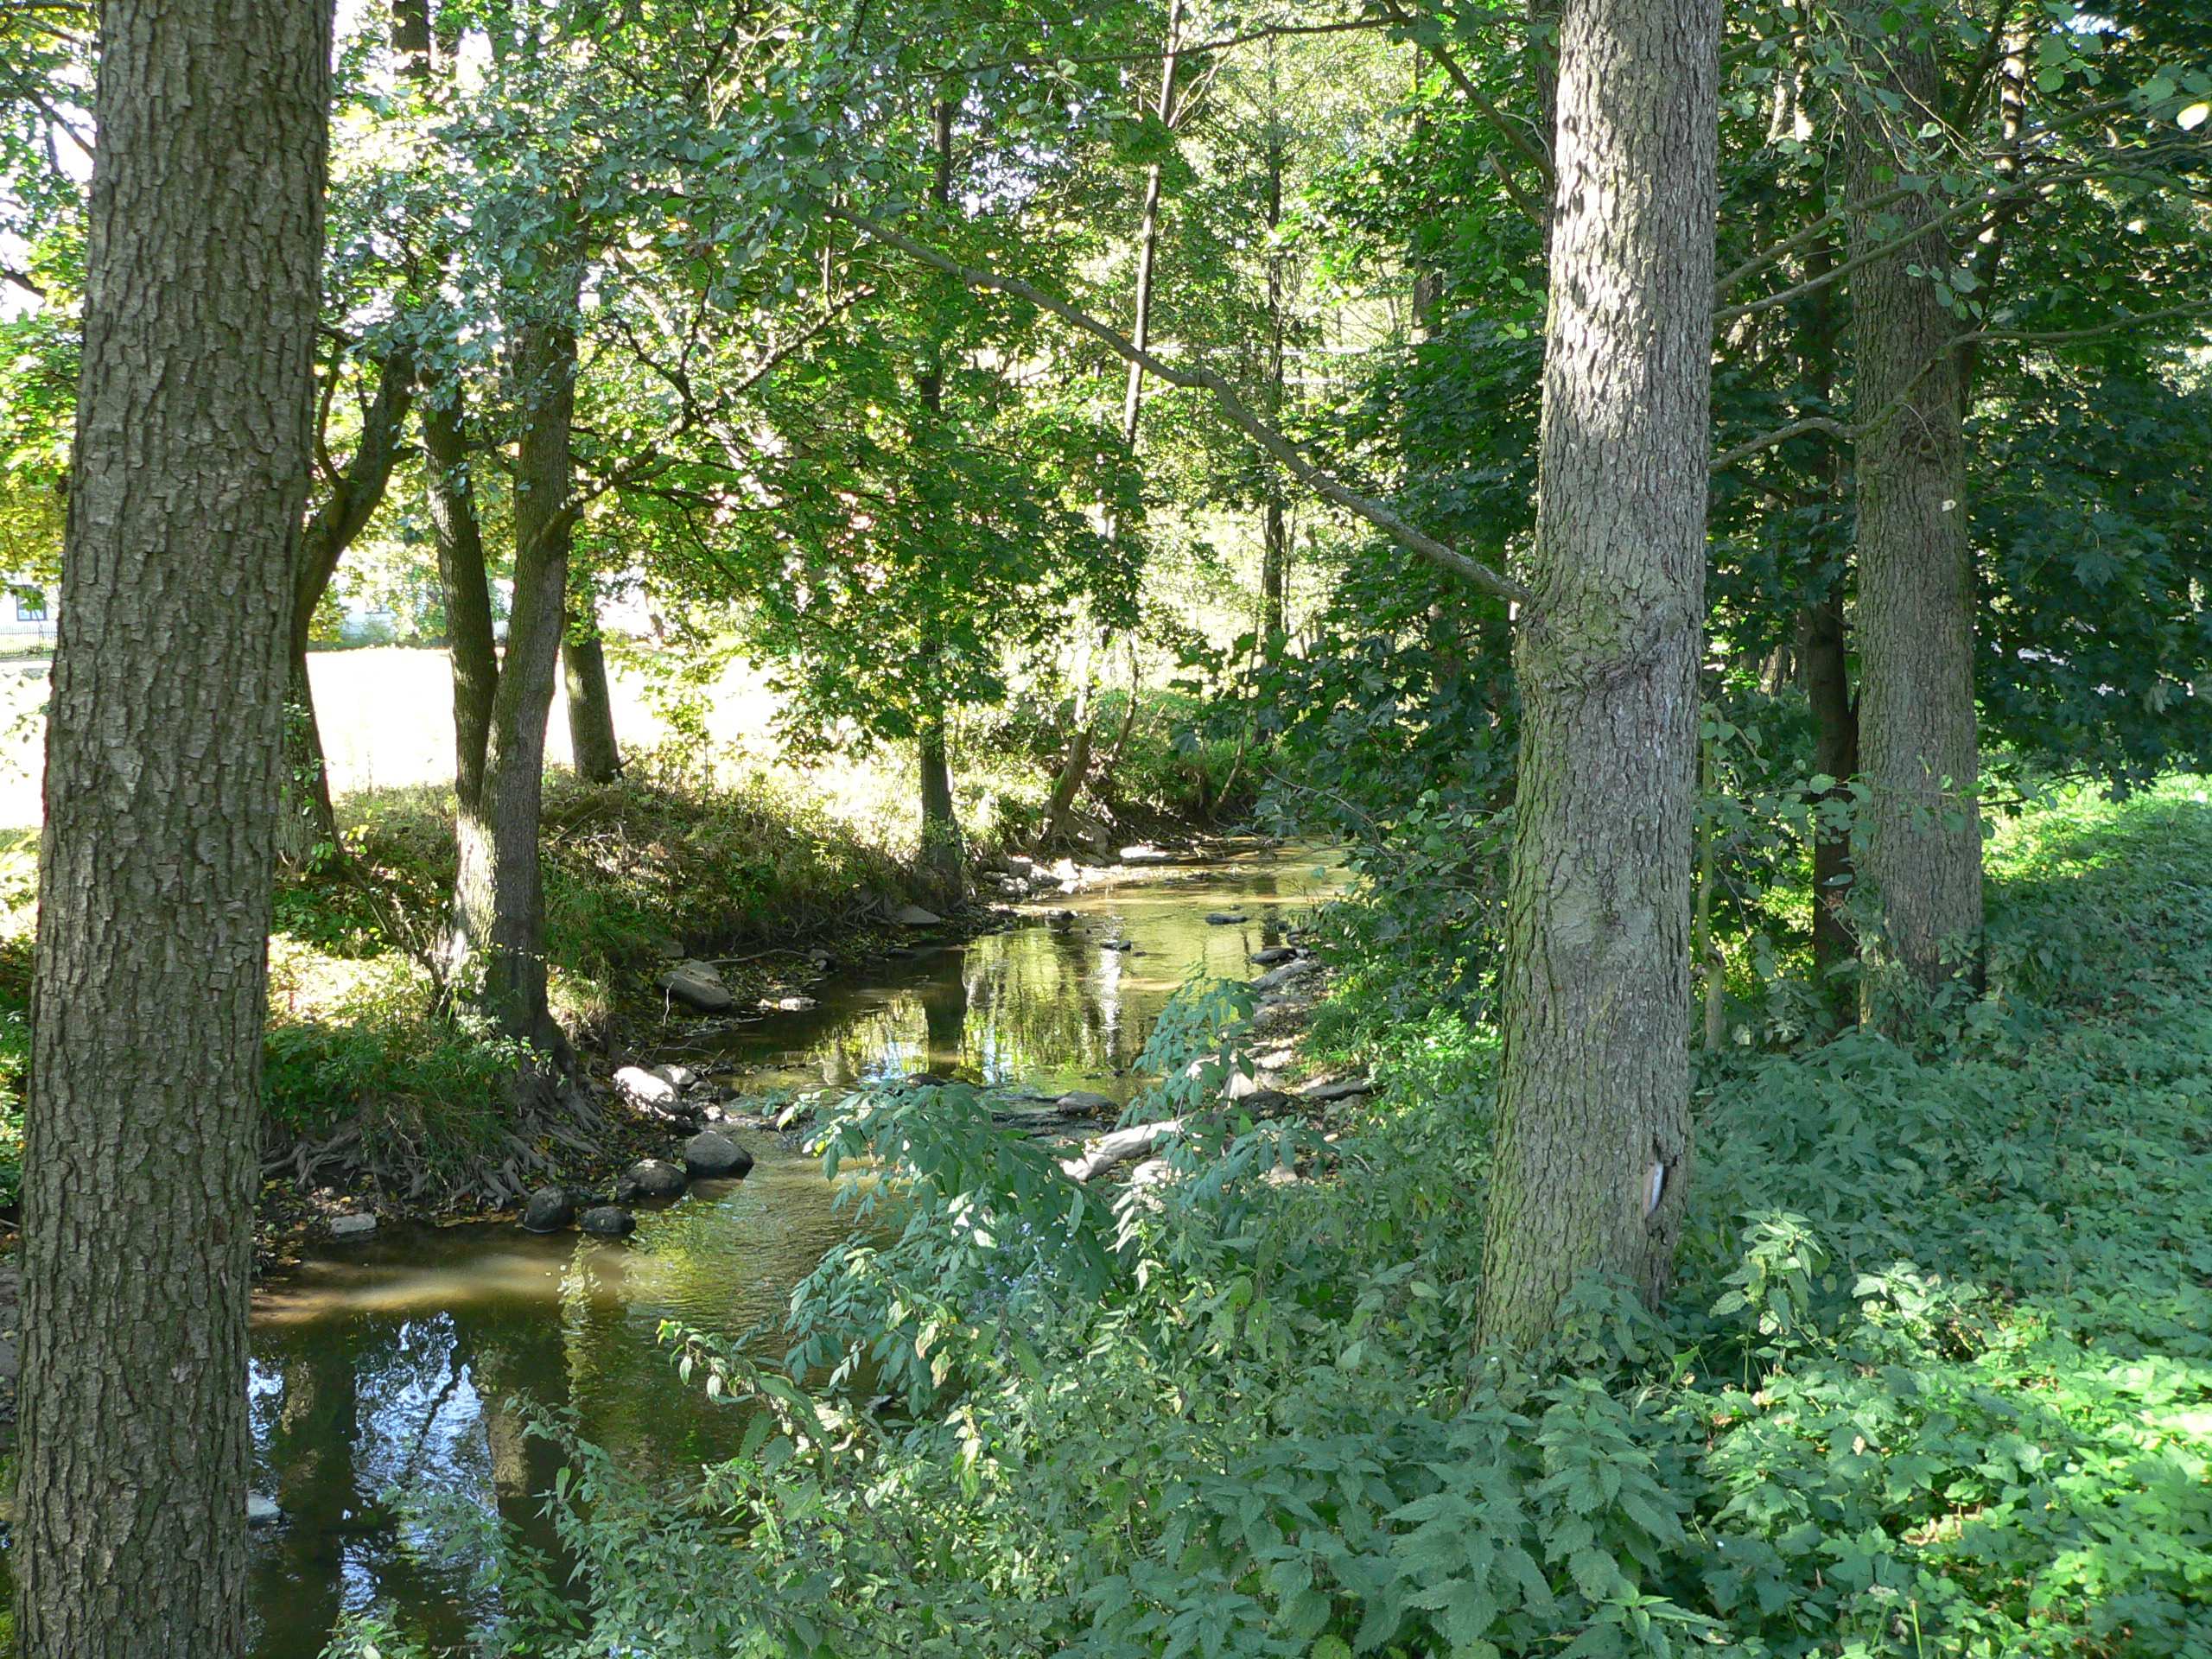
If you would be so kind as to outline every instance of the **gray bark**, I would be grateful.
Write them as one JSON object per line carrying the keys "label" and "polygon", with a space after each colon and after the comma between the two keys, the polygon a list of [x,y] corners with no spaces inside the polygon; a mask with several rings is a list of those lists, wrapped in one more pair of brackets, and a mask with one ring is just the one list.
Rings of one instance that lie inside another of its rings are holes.
{"label": "gray bark", "polygon": [[[1852,278],[1857,408],[1863,412],[1856,448],[1857,617],[1861,665],[1859,741],[1867,802],[1863,875],[1872,888],[1879,923],[1863,938],[1862,1015],[1876,1025],[1893,1025],[1924,991],[1974,967],[1983,918],[1974,670],[1974,579],[1964,499],[1963,390],[1954,321],[1926,274],[1948,266],[1950,253],[1927,198],[1910,194],[1880,215],[1861,215],[1852,226],[1855,254],[1922,224],[1926,234],[1861,267]],[[1872,116],[1853,111],[1853,194],[1887,189],[1893,172],[1912,172],[1907,136]],[[1861,55],[1914,109],[1942,91],[1935,54],[1927,45],[1886,35]]]}
{"label": "gray bark", "polygon": [[1586,1274],[1613,1274],[1656,1296],[1668,1280],[1688,1186],[1690,873],[1703,580],[1711,305],[1716,193],[1718,0],[1567,0],[1562,16],[1538,534],[1516,653],[1523,709],[1503,993],[1503,1045],[1478,1326],[1484,1342],[1527,1344],[1549,1332],[1562,1294]]}
{"label": "gray bark", "polygon": [[455,391],[448,402],[426,405],[423,416],[426,492],[447,613],[447,630],[453,683],[456,754],[455,795],[463,805],[477,803],[481,794],[485,756],[499,669],[480,520],[476,510],[467,434]]}
{"label": "gray bark", "polygon": [[571,594],[569,623],[561,649],[573,762],[577,774],[587,781],[601,785],[613,782],[620,775],[621,761],[613,721],[611,694],[602,639],[588,583],[584,591]]}
{"label": "gray bark", "polygon": [[498,670],[486,724],[480,787],[457,808],[457,862],[449,957],[460,990],[505,1032],[552,1056],[566,1058],[567,1046],[549,1011],[543,943],[543,881],[539,845],[545,739],[564,620],[570,536],[571,432],[577,356],[571,288],[536,302],[544,315],[533,315],[517,329],[516,374],[522,403],[514,511],[514,581],[506,651]]}
{"label": "gray bark", "polygon": [[230,0],[111,0],[103,9],[80,389],[48,749],[24,1192],[22,1435],[13,1560],[26,1659],[233,1659],[246,1640],[246,1320],[270,919],[293,576],[309,460],[332,22],[327,6]]}

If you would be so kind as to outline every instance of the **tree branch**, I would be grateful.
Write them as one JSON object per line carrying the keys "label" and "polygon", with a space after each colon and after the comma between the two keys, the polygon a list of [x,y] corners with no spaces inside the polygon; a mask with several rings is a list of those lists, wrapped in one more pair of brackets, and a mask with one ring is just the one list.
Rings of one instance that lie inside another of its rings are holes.
{"label": "tree branch", "polygon": [[[1156,50],[1124,53],[1039,54],[962,64],[938,64],[914,72],[918,77],[931,79],[963,76],[993,70],[1047,67],[1065,64],[1084,67],[1155,62],[1159,55]],[[1194,57],[1224,52],[1241,46],[1274,39],[1329,35],[1364,31],[1389,26],[1389,18],[1370,16],[1308,24],[1277,24],[1263,26],[1183,48],[1184,55]]]}
{"label": "tree branch", "polygon": [[[1446,48],[1434,42],[1422,41],[1421,46],[1442,67],[1457,88],[1484,115],[1518,154],[1535,166],[1548,187],[1555,181],[1551,156],[1521,133],[1472,81]],[[1402,26],[1411,28],[1414,22],[1398,0],[1376,0],[1387,15]]]}
{"label": "tree branch", "polygon": [[1711,472],[1718,473],[1752,455],[1798,436],[1811,433],[1822,433],[1845,442],[1853,442],[1859,435],[1858,429],[1828,416],[1807,416],[1739,444],[1715,456],[1709,464]]}
{"label": "tree branch", "polygon": [[1136,346],[1116,330],[1069,302],[1019,279],[963,265],[942,251],[918,242],[860,212],[817,200],[818,211],[852,226],[880,245],[897,250],[975,289],[998,291],[1027,301],[1101,342],[1123,359],[1168,384],[1210,393],[1225,418],[1315,493],[1370,524],[1420,559],[1526,609],[1534,595],[1523,584],[1423,532],[1386,505],[1353,490],[1308,459],[1295,443],[1255,415],[1225,378],[1199,365],[1176,365]]}
{"label": "tree branch", "polygon": [[[663,450],[697,424],[710,423],[709,415],[687,400],[687,410],[626,463],[571,494],[542,527],[526,551],[574,526],[586,508],[607,493],[624,489],[634,481],[650,479],[671,464]],[[861,285],[826,308],[821,315],[793,337],[769,347],[743,378],[716,397],[715,414],[727,410],[733,400],[753,390],[791,354],[818,336],[847,311],[875,294],[873,285]]]}
{"label": "tree branch", "polygon": [[1993,340],[2030,344],[2059,344],[2104,335],[2158,322],[2212,316],[2212,300],[2182,304],[2152,311],[2120,316],[2105,323],[2076,329],[2032,331],[1982,329],[1962,334],[1954,343],[1959,345]]}

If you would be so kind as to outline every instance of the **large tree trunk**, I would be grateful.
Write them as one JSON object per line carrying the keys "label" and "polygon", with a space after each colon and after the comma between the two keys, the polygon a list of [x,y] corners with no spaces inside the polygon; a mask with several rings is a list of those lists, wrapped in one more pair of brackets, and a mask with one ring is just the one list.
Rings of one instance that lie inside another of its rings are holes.
{"label": "large tree trunk", "polygon": [[573,761],[577,775],[589,782],[601,785],[614,782],[621,770],[602,639],[591,594],[587,590],[571,596],[569,623],[563,642],[562,657]]}
{"label": "large tree trunk", "polygon": [[111,0],[103,8],[82,372],[47,757],[24,1200],[24,1355],[14,1554],[22,1650],[28,1659],[234,1659],[246,1639],[246,1316],[288,632],[312,423],[312,355],[319,299],[331,16],[327,6],[219,0]]}
{"label": "large tree trunk", "polygon": [[1525,1344],[1548,1332],[1562,1294],[1586,1274],[1614,1274],[1655,1297],[1668,1281],[1688,1185],[1690,872],[1704,567],[1711,303],[1716,198],[1718,0],[1567,0],[1562,17],[1539,525],[1516,655],[1523,708],[1503,992],[1503,1045],[1478,1326],[1484,1342]]}
{"label": "large tree trunk", "polygon": [[337,855],[339,845],[325,755],[307,662],[315,616],[344,553],[360,535],[383,499],[397,454],[399,440],[415,391],[412,353],[404,349],[392,353],[380,367],[378,393],[367,411],[354,454],[306,526],[295,575],[288,683],[284,775],[285,804],[280,831],[280,858],[293,868],[308,868]]}
{"label": "large tree trunk", "polygon": [[[1974,670],[1973,575],[1965,506],[1961,375],[1953,318],[1941,303],[1933,277],[1950,259],[1940,229],[1930,226],[1923,237],[1866,264],[1852,278],[1857,406],[1856,509],[1862,777],[1869,795],[1863,869],[1878,904],[1879,924],[1863,941],[1862,1012],[1874,1025],[1892,1025],[1922,993],[1974,968],[1983,918]],[[1934,52],[1925,42],[1886,35],[1863,55],[1910,111],[1932,106],[1941,90]],[[1908,143],[1873,117],[1853,111],[1853,193],[1872,196],[1897,172],[1914,171]],[[1855,254],[1932,219],[1931,203],[1917,194],[1853,225]]]}
{"label": "large tree trunk", "polygon": [[514,587],[506,648],[491,704],[480,785],[474,798],[459,803],[451,954],[459,989],[505,1033],[565,1062],[568,1049],[548,1007],[540,848],[543,755],[557,658],[566,617],[566,586],[570,539],[571,429],[577,355],[570,291],[550,299],[555,315],[531,318],[518,331],[515,371],[522,403],[514,511]]}

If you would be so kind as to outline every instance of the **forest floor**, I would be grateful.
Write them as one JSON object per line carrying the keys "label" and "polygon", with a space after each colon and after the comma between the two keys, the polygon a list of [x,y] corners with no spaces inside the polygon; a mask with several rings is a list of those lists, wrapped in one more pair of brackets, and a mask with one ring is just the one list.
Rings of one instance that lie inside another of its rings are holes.
{"label": "forest floor", "polygon": [[[1861,1033],[1807,1040],[1790,991],[1734,1010],[1735,1044],[1698,1059],[1698,1168],[1675,1296],[1657,1323],[1624,1322],[1599,1299],[1566,1337],[1572,1383],[1547,1395],[1545,1489],[1572,1500],[1521,1538],[1581,1600],[1551,1610],[1507,1581],[1473,1586],[1440,1569],[1423,1587],[1440,1607],[1461,1593],[1519,1611],[1482,1634],[1552,1635],[1626,1618],[1633,1584],[1649,1618],[1758,1653],[2212,1655],[2212,787],[2179,777],[2120,803],[2071,793],[1998,822],[1990,854],[1986,993],[1940,1014],[1913,1048]],[[1484,1122],[1493,1052],[1484,1029],[1389,996],[1398,964],[1374,958],[1346,976],[1316,1035],[1373,1069],[1380,1089],[1368,1160],[1402,1136],[1432,1159],[1453,1114]],[[1563,1471],[1611,1436],[1610,1473],[1579,1492]],[[1405,1311],[1375,1361],[1388,1368],[1392,1339],[1421,1351],[1423,1320]],[[1600,1377],[1624,1412],[1594,1412],[1573,1391]],[[1478,1186],[1484,1153],[1475,1147],[1462,1173]],[[1369,1261],[1350,1270],[1372,1279],[1399,1264]],[[1574,1554],[1596,1543],[1619,1572]],[[1516,1541],[1483,1531],[1468,1550]]]}

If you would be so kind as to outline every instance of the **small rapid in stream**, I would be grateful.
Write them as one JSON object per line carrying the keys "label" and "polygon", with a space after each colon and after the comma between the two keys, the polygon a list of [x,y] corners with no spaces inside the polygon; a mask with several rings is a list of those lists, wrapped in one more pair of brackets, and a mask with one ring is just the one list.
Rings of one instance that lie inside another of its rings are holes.
{"label": "small rapid in stream", "polygon": [[[253,1488],[276,1499],[283,1518],[254,1533],[255,1659],[313,1659],[341,1614],[385,1605],[434,1642],[460,1642],[474,1617],[496,1611],[496,1590],[471,1589],[469,1569],[429,1565],[378,1501],[392,1486],[428,1484],[495,1510],[536,1543],[550,1544],[539,1497],[553,1482],[558,1454],[505,1406],[512,1395],[573,1412],[584,1436],[639,1471],[680,1476],[732,1451],[743,1426],[734,1412],[679,1381],[657,1333],[664,1319],[729,1335],[777,1323],[792,1287],[849,1229],[816,1160],[773,1134],[735,1130],[758,1160],[745,1181],[700,1183],[673,1205],[639,1208],[638,1232],[626,1242],[528,1235],[511,1224],[385,1228],[363,1243],[328,1245],[256,1297],[250,1387],[257,1448]],[[1332,859],[1296,849],[1252,850],[1191,867],[1128,870],[1071,895],[1026,906],[1015,927],[840,974],[810,990],[817,1005],[661,1052],[744,1093],[837,1086],[921,1071],[1052,1094],[1080,1087],[1124,1101],[1146,1081],[1131,1071],[1161,1007],[1191,974],[1247,977],[1249,953],[1280,943],[1294,918],[1340,885]]]}

